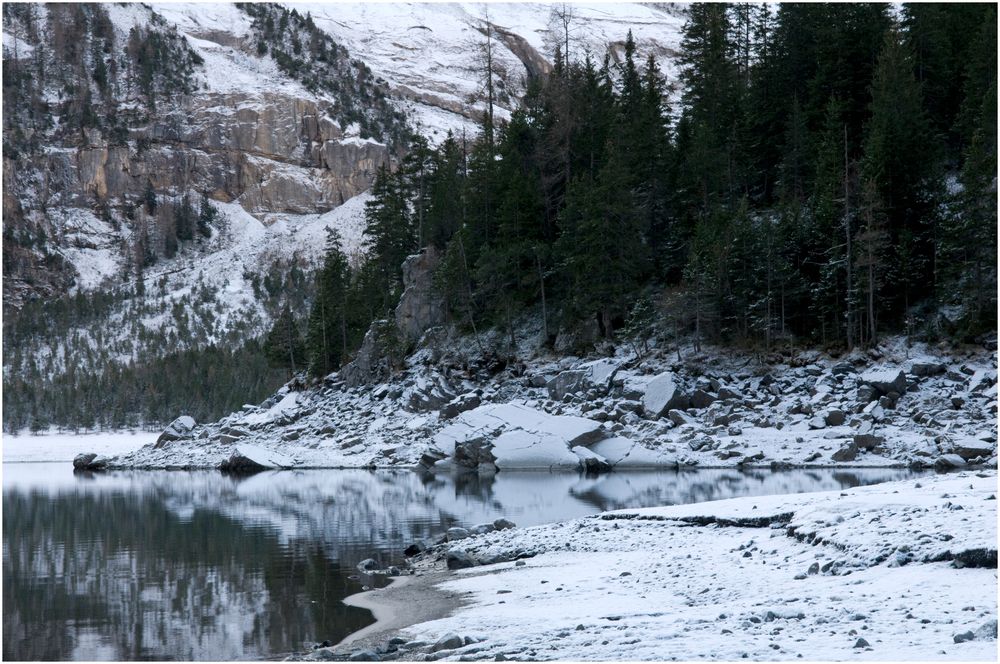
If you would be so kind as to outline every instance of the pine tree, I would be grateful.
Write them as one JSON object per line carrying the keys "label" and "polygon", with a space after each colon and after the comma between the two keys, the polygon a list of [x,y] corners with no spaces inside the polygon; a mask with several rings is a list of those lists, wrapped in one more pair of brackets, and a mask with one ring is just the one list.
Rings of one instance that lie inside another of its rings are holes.
{"label": "pine tree", "polygon": [[379,301],[373,303],[383,316],[395,306],[402,291],[402,262],[416,250],[416,241],[408,206],[399,178],[384,165],[379,168],[370,191],[371,199],[365,204],[365,227],[363,235],[366,260],[371,266],[368,272]]}
{"label": "pine tree", "polygon": [[316,294],[310,313],[306,335],[305,351],[309,372],[315,376],[323,376],[337,369],[345,362],[354,343],[359,337],[358,328],[366,325],[371,319],[366,320],[352,304],[351,276],[347,260],[341,249],[339,236],[332,228],[328,233],[324,263],[316,278]]}
{"label": "pine tree", "polygon": [[305,352],[301,336],[293,315],[287,303],[274,322],[264,342],[263,351],[270,365],[276,368],[288,369],[289,375],[293,375],[304,366]]}

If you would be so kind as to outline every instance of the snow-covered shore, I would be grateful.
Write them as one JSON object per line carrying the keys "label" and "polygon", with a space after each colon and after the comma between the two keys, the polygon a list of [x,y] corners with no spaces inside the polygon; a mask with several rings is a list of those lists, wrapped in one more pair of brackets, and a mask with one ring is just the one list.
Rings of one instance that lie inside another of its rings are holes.
{"label": "snow-covered shore", "polygon": [[287,385],[261,405],[249,405],[215,423],[177,425],[165,441],[107,460],[110,468],[217,468],[235,455],[261,460],[266,467],[425,467],[437,470],[466,469],[484,471],[585,467],[589,470],[694,467],[963,467],[969,463],[996,467],[997,355],[980,348],[949,350],[890,341],[878,349],[835,357],[808,350],[763,358],[715,348],[677,360],[675,353],[656,349],[639,359],[625,346],[602,357],[562,357],[524,352],[525,361],[497,369],[460,345],[468,340],[454,339],[426,344],[408,358],[406,367],[387,382],[356,385],[335,373],[311,387]]}
{"label": "snow-covered shore", "polygon": [[104,456],[125,455],[155,442],[158,434],[140,431],[133,432],[125,431],[86,433],[75,433],[51,431],[36,435],[24,434],[2,434],[2,459],[4,463],[45,462],[72,461],[77,454],[85,450]]}
{"label": "snow-covered shore", "polygon": [[[363,651],[356,642],[339,648],[340,657],[431,660],[670,660],[718,659],[725,660],[995,660],[997,607],[997,472],[964,472],[839,491],[789,496],[754,497],[668,507],[618,511],[547,526],[491,532],[435,547],[414,560],[418,574],[406,586],[405,601],[413,601],[422,582],[427,590],[453,598],[453,615],[412,625]],[[473,559],[506,561],[443,573],[447,549],[460,549]],[[377,606],[381,594],[393,598],[392,588],[368,593],[366,603]],[[330,659],[339,655],[318,649],[309,659]]]}

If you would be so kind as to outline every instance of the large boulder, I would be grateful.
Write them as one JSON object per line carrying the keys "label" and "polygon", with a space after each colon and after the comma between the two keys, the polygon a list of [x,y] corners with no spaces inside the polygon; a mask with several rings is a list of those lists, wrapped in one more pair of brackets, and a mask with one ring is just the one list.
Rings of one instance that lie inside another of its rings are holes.
{"label": "large boulder", "polygon": [[186,415],[182,415],[170,423],[157,439],[155,446],[158,449],[163,447],[166,443],[191,437],[191,434],[196,424],[195,420],[191,417]]}
{"label": "large boulder", "polygon": [[433,441],[435,449],[452,458],[456,463],[468,468],[479,467],[492,461],[497,469],[540,469],[577,467],[581,460],[570,450],[577,445],[587,447],[607,435],[599,422],[581,417],[551,415],[524,405],[509,404],[487,404],[461,414],[435,435]]}
{"label": "large boulder", "polygon": [[840,448],[831,455],[831,460],[838,462],[844,462],[853,461],[856,459],[859,449],[858,445],[853,440]]}
{"label": "large boulder", "polygon": [[668,371],[657,375],[648,381],[641,399],[644,411],[648,416],[659,417],[673,409],[687,409],[690,405],[689,398],[681,389],[673,373]]}
{"label": "large boulder", "polygon": [[259,446],[247,444],[242,444],[237,447],[229,458],[220,464],[219,469],[225,472],[237,474],[258,472],[264,470],[290,468],[299,465],[297,461],[285,455]]}
{"label": "large boulder", "polygon": [[989,458],[995,453],[995,445],[984,441],[968,438],[954,442],[951,452],[966,461],[976,458]]}
{"label": "large boulder", "polygon": [[905,394],[907,387],[906,374],[902,369],[894,368],[877,368],[865,371],[861,376],[861,382],[872,387],[881,395],[886,395],[892,392],[899,394]]}
{"label": "large boulder", "polygon": [[945,372],[946,368],[943,364],[929,361],[922,362],[915,362],[911,365],[910,372],[912,375],[920,377],[932,376],[940,374]]}
{"label": "large boulder", "polygon": [[588,384],[588,380],[587,371],[577,369],[571,370],[563,371],[550,380],[547,386],[550,398],[554,400],[561,401],[569,394],[574,394],[586,388]]}
{"label": "large boulder", "polygon": [[108,461],[106,457],[93,453],[80,453],[73,460],[73,466],[75,470],[104,470],[107,466]]}

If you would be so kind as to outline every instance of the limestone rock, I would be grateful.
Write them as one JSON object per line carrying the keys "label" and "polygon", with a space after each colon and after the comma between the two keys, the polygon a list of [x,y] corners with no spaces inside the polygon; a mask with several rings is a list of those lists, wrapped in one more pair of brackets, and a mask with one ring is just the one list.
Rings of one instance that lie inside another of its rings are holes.
{"label": "limestone rock", "polygon": [[444,301],[434,288],[433,277],[436,268],[440,262],[440,255],[437,249],[429,245],[421,253],[407,257],[402,265],[404,291],[395,310],[395,322],[401,336],[408,341],[417,342],[427,329],[443,324],[445,320]]}

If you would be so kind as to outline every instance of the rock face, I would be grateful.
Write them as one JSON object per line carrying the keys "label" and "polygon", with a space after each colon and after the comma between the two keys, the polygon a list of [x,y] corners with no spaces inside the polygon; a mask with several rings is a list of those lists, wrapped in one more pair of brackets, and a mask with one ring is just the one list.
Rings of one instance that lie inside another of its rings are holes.
{"label": "rock face", "polygon": [[428,246],[421,253],[408,257],[402,265],[404,291],[395,310],[395,320],[401,336],[412,343],[418,341],[427,329],[444,323],[445,315],[443,299],[434,290],[433,279],[434,271],[440,262],[440,253],[432,246]]}

